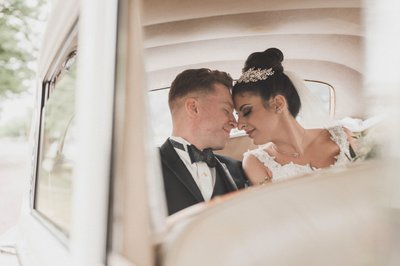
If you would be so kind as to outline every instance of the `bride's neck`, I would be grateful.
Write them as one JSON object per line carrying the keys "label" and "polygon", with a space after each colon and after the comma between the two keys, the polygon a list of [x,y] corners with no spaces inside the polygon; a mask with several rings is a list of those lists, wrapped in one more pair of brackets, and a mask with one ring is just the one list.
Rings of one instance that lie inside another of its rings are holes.
{"label": "bride's neck", "polygon": [[304,143],[306,135],[306,130],[294,119],[282,124],[282,133],[273,141],[280,151],[285,152],[290,152],[302,154],[304,151]]}

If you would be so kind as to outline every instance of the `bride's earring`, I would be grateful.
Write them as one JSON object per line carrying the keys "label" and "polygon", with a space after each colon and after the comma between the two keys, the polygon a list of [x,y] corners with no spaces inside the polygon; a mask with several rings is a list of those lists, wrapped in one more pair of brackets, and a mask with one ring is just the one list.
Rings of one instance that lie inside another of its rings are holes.
{"label": "bride's earring", "polygon": [[282,108],[276,108],[276,113],[278,114],[282,113]]}

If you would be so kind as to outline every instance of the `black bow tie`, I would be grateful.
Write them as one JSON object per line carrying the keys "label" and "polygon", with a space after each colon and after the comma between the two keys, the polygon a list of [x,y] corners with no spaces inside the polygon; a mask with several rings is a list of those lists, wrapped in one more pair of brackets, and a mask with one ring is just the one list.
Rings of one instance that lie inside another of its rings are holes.
{"label": "black bow tie", "polygon": [[[213,153],[211,148],[204,149],[202,152],[193,145],[188,145],[187,148],[188,153],[191,160],[191,163],[200,162],[205,162],[210,167],[215,167],[217,162],[214,154]],[[170,142],[174,147],[182,150],[185,151],[184,145],[183,144],[178,142],[171,139],[170,138]]]}
{"label": "black bow tie", "polygon": [[217,162],[214,154],[213,153],[211,148],[203,149],[205,150],[201,151],[194,146],[194,145],[190,145],[186,148],[188,148],[188,153],[191,160],[191,163],[200,162],[205,162],[210,167],[215,167]]}

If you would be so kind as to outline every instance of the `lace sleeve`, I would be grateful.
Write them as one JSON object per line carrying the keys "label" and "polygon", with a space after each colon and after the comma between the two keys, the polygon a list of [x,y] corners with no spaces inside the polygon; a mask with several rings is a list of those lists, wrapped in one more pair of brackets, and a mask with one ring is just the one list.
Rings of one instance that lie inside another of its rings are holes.
{"label": "lace sleeve", "polygon": [[339,147],[340,151],[338,155],[334,157],[336,160],[335,165],[343,165],[348,163],[351,159],[350,149],[350,145],[347,134],[345,132],[343,127],[341,126],[335,126],[327,129],[331,135],[331,140],[335,142]]}

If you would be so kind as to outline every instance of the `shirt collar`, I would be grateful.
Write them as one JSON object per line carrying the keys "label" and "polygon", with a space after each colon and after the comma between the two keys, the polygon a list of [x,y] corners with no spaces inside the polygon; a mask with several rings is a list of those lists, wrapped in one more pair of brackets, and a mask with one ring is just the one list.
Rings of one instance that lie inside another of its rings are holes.
{"label": "shirt collar", "polygon": [[191,145],[191,143],[190,143],[183,138],[181,137],[176,136],[172,136],[169,138],[179,143],[183,144],[184,148],[186,152],[188,151],[187,148],[188,145]]}

